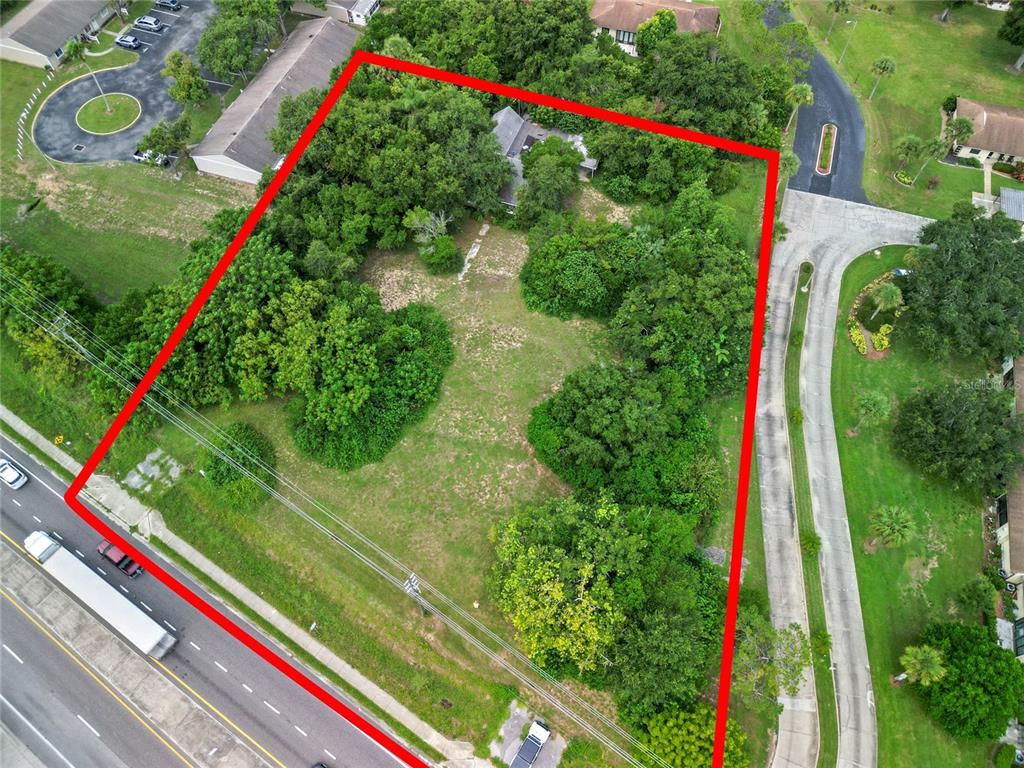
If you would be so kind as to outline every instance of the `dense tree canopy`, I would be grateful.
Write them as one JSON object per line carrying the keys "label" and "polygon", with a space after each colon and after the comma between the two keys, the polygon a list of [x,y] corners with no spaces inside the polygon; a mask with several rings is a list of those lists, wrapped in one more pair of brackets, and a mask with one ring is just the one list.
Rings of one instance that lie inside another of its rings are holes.
{"label": "dense tree canopy", "polygon": [[1019,225],[1001,213],[989,217],[968,201],[955,204],[949,218],[929,224],[922,229],[921,240],[926,246],[915,251],[916,264],[907,286],[907,317],[923,348],[939,355],[972,356],[988,362],[1024,352],[1024,279],[1024,242]]}
{"label": "dense tree canopy", "polygon": [[[225,499],[232,505],[241,509],[250,509],[266,496],[266,490],[258,484],[262,483],[272,488],[275,484],[276,453],[271,442],[263,433],[247,422],[237,421],[225,427],[216,447],[216,452],[206,452],[203,468],[206,478],[219,487]],[[254,475],[258,483],[248,475]]]}
{"label": "dense tree canopy", "polygon": [[1001,648],[987,627],[946,622],[928,625],[919,642],[935,649],[941,654],[946,672],[941,678],[920,689],[930,715],[956,737],[993,740],[1005,733],[1007,721],[1017,714],[1024,695],[1024,668],[1011,651]]}
{"label": "dense tree canopy", "polygon": [[571,144],[554,135],[532,146],[522,155],[523,171],[526,184],[516,192],[517,209],[516,214],[518,220],[524,224],[533,224],[546,212],[560,212],[568,200],[579,188],[579,165],[583,160],[583,155]]}
{"label": "dense tree canopy", "polygon": [[995,389],[987,384],[948,382],[913,393],[901,403],[894,425],[894,443],[898,452],[933,477],[949,480],[955,485],[982,493],[996,495],[1002,493],[1016,468],[1024,462],[1024,417],[1013,414],[1012,393]]}
{"label": "dense tree canopy", "polygon": [[781,695],[796,695],[805,669],[812,663],[810,642],[798,625],[794,624],[782,629],[775,628],[769,618],[761,612],[748,608],[743,608],[738,612],[731,688],[733,695],[753,709],[769,712],[778,710],[777,698]]}
{"label": "dense tree canopy", "polygon": [[[457,219],[468,207],[484,213],[500,210],[499,190],[511,178],[508,163],[499,153],[488,110],[464,90],[371,68],[358,73],[305,152],[275,202],[268,225],[276,241],[303,258],[313,243],[319,241],[340,258],[358,258],[369,244],[389,249],[405,245],[411,231],[402,225],[405,214],[416,207],[431,212],[445,211]],[[324,96],[315,89],[282,103],[279,123],[270,136],[276,151],[284,152],[292,146]]]}
{"label": "dense tree canopy", "polygon": [[[716,722],[716,712],[703,702],[688,711],[668,711],[652,718],[646,725],[646,733],[643,740],[647,747],[674,768],[711,768]],[[727,725],[723,768],[748,768],[749,763],[744,751],[746,736],[736,721],[729,719]]]}

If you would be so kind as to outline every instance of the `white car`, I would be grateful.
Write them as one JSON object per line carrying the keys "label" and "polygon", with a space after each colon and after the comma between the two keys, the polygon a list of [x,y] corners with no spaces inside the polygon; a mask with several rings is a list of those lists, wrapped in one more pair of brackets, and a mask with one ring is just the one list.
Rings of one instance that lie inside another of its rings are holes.
{"label": "white car", "polygon": [[0,479],[9,487],[15,490],[24,486],[28,481],[27,475],[10,461],[4,459],[0,461]]}
{"label": "white car", "polygon": [[139,29],[154,32],[160,32],[163,27],[163,23],[155,17],[149,16],[144,16],[135,20],[134,25],[133,26]]}

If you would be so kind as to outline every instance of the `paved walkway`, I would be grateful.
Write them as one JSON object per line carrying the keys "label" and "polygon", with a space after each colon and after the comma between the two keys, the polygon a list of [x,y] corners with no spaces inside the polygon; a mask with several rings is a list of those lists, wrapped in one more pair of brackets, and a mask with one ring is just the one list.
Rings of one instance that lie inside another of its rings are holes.
{"label": "paved walkway", "polygon": [[[241,602],[253,613],[268,622],[380,708],[388,715],[445,756],[447,768],[493,768],[492,762],[475,757],[473,745],[445,737],[377,685],[351,666],[264,600],[235,579],[167,528],[158,512],[145,506],[125,491],[112,478],[97,473],[90,480],[82,494],[86,500],[110,513],[122,527],[138,526],[138,534],[146,538],[155,535],[177,553],[180,558],[202,571]],[[4,406],[0,404],[0,418],[26,441],[72,474],[77,475],[82,467],[45,437]]]}
{"label": "paved walkway", "polygon": [[[848,526],[831,400],[831,371],[842,274],[853,258],[884,244],[916,243],[921,227],[931,221],[922,217],[790,189],[786,191],[781,217],[791,231],[786,240],[775,248],[772,267],[775,293],[769,296],[774,322],[776,312],[788,319],[791,309],[781,309],[777,304],[791,305],[792,278],[803,261],[811,261],[815,269],[801,358],[800,395],[815,527],[823,542],[819,562],[828,631],[831,635],[839,726],[838,768],[874,768],[877,764],[877,734],[871,678],[852,545]],[[772,365],[764,371],[761,386],[771,393],[783,388],[784,370]],[[799,765],[812,768],[816,762],[809,751],[797,762],[795,751],[786,756],[790,763],[775,761],[775,766]],[[765,526],[766,552],[775,557],[768,538],[785,533],[785,528]],[[799,547],[794,518],[789,550]],[[758,432],[758,441],[775,446],[771,435]],[[788,704],[780,722],[794,719]],[[759,421],[759,427],[775,426],[774,421]],[[783,378],[767,383],[781,371]],[[768,413],[776,420],[780,415],[773,410]]]}

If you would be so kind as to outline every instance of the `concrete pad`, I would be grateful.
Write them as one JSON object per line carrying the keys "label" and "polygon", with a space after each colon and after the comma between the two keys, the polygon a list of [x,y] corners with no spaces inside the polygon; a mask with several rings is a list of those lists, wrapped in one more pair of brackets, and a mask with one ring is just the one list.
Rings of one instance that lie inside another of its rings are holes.
{"label": "concrete pad", "polygon": [[152,674],[148,675],[130,691],[126,692],[130,699],[158,725],[172,734],[178,735],[182,724],[197,706],[176,687],[154,670]]}

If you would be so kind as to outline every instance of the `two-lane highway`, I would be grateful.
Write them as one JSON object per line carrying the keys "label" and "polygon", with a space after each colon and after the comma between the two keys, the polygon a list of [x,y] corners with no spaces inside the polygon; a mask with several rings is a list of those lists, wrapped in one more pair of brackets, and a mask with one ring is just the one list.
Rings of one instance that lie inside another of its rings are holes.
{"label": "two-lane highway", "polygon": [[[19,544],[34,529],[58,533],[64,545],[179,638],[175,649],[160,663],[163,672],[270,763],[281,768],[306,768],[320,760],[332,768],[393,768],[402,764],[344,719],[273,668],[148,574],[131,580],[95,552],[101,537],[64,504],[62,496],[67,484],[6,439],[0,438],[0,455],[11,459],[31,476],[28,484],[17,491],[4,490],[0,495],[0,530]],[[136,546],[208,602],[218,604],[203,588],[146,546],[136,542]],[[276,644],[239,616],[232,619],[271,648]],[[334,689],[335,695],[365,718],[372,717]]]}

